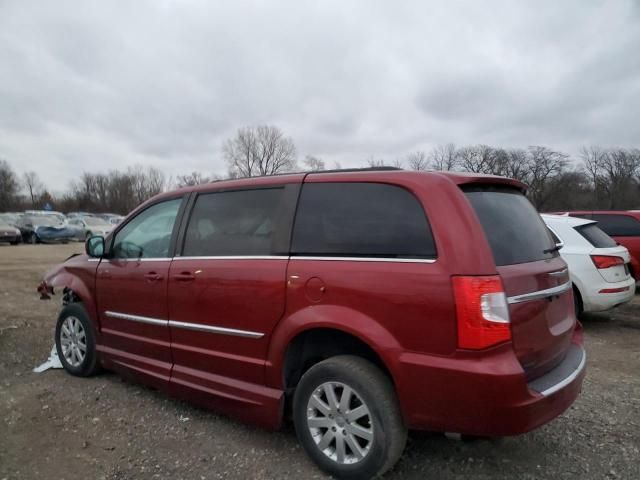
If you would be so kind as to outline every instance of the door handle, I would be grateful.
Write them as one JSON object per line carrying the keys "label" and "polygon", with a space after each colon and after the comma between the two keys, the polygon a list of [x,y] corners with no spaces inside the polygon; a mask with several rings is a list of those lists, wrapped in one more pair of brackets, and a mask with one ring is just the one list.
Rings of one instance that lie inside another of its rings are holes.
{"label": "door handle", "polygon": [[110,274],[109,270],[104,270],[99,272],[99,277],[103,279],[111,279],[112,277],[111,272]]}
{"label": "door handle", "polygon": [[195,280],[195,275],[190,272],[182,272],[178,274],[175,274],[173,277],[174,280],[184,282],[189,282]]}
{"label": "door handle", "polygon": [[144,276],[149,282],[153,282],[162,280],[163,277],[159,274],[156,272],[150,272],[144,275]]}

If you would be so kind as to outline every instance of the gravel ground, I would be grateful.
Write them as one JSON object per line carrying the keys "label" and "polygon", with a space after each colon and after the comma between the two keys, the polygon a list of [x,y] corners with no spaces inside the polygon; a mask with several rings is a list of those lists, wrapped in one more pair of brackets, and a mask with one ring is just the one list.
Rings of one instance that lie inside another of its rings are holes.
{"label": "gravel ground", "polygon": [[[306,457],[297,443],[291,425],[276,433],[265,432],[170,398],[161,393],[123,381],[112,373],[88,379],[75,378],[55,369],[37,375],[31,370],[46,359],[52,344],[55,317],[60,306],[59,298],[47,302],[38,300],[35,288],[45,270],[84,247],[80,244],[55,246],[0,246],[0,464],[0,480],[45,478],[68,479],[248,479],[325,478]],[[640,478],[640,299],[607,315],[592,315],[584,320],[589,361],[584,391],[572,408],[551,424],[519,437],[465,442],[449,440],[440,434],[417,432],[411,433],[405,454],[387,479],[491,479]]]}

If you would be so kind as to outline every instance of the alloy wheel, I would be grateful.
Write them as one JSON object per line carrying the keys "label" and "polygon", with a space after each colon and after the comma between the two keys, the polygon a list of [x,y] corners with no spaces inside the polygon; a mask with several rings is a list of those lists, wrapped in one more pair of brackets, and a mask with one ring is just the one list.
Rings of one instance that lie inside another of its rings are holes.
{"label": "alloy wheel", "polygon": [[60,343],[63,355],[66,361],[73,367],[79,367],[83,362],[87,353],[86,336],[84,328],[80,320],[74,316],[67,316],[63,322],[60,331]]}
{"label": "alloy wheel", "polygon": [[307,408],[307,426],[313,440],[320,451],[329,458],[339,464],[355,464],[363,460],[370,452],[374,438],[373,424],[370,410],[359,394],[346,384],[338,382],[325,382],[314,390],[308,401]]}

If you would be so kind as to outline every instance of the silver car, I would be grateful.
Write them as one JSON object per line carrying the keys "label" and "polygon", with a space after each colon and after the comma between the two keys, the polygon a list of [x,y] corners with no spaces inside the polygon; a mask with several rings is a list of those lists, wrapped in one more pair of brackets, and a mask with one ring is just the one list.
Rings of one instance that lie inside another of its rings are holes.
{"label": "silver car", "polygon": [[85,216],[83,217],[79,217],[73,218],[68,221],[68,225],[76,230],[76,239],[83,241],[93,235],[97,235],[104,236],[108,235],[115,226],[99,217],[91,216]]}

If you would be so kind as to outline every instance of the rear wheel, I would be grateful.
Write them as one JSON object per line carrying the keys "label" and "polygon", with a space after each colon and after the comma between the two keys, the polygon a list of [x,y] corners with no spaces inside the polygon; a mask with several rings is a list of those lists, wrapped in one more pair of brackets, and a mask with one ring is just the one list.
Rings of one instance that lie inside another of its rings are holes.
{"label": "rear wheel", "polygon": [[582,299],[579,291],[575,285],[573,287],[574,306],[575,312],[576,317],[579,318],[583,315],[584,311],[584,309]]}
{"label": "rear wheel", "polygon": [[341,479],[367,479],[381,475],[392,467],[401,456],[406,442],[407,430],[402,420],[398,403],[392,383],[381,371],[370,362],[359,357],[345,355],[333,357],[311,367],[300,380],[294,395],[293,410],[295,429],[300,442],[308,454],[323,470]]}
{"label": "rear wheel", "polygon": [[81,303],[71,303],[63,308],[58,318],[55,335],[56,347],[59,358],[65,370],[72,375],[86,377],[97,373],[100,369],[97,359],[94,328],[84,308]]}
{"label": "rear wheel", "polygon": [[35,233],[31,233],[29,237],[29,243],[33,245],[37,244],[38,240],[37,236]]}

